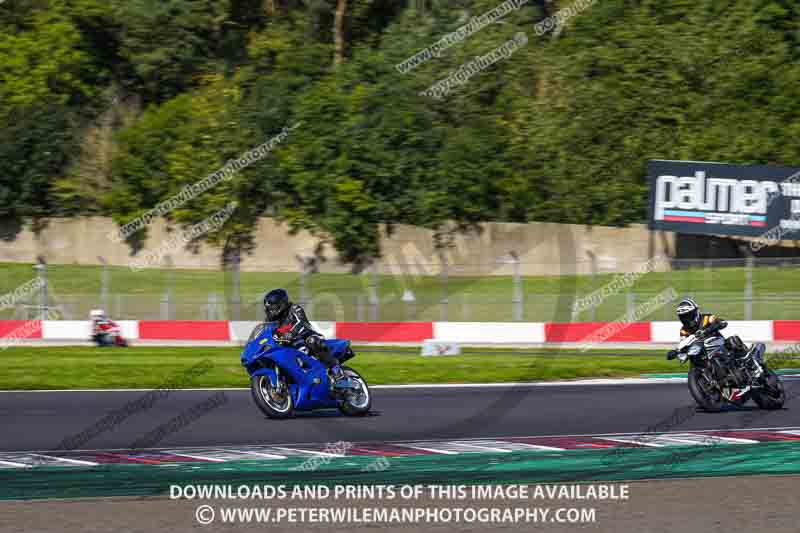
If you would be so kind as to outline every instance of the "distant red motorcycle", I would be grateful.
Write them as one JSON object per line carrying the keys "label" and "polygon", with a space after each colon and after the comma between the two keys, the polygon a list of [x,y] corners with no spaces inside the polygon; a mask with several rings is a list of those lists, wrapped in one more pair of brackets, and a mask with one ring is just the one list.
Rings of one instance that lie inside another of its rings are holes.
{"label": "distant red motorcycle", "polygon": [[123,336],[119,325],[106,317],[104,311],[100,310],[92,310],[90,316],[92,327],[92,331],[91,340],[99,347],[111,346],[128,347],[128,342]]}

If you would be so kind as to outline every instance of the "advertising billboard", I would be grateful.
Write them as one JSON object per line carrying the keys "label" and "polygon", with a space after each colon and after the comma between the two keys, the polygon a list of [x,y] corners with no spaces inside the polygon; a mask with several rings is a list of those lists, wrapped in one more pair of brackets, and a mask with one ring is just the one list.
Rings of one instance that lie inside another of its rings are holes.
{"label": "advertising billboard", "polygon": [[758,237],[771,229],[780,229],[785,235],[800,228],[800,167],[787,167],[752,165],[747,166],[712,162],[650,160],[647,165],[650,190],[648,221],[650,229],[684,233]]}

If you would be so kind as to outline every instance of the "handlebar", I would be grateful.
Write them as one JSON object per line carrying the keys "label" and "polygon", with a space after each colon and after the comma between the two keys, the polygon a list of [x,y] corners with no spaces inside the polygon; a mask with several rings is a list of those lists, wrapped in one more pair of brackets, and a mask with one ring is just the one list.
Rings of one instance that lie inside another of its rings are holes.
{"label": "handlebar", "polygon": [[678,351],[683,351],[687,349],[699,339],[693,334],[686,337],[679,342],[678,347]]}

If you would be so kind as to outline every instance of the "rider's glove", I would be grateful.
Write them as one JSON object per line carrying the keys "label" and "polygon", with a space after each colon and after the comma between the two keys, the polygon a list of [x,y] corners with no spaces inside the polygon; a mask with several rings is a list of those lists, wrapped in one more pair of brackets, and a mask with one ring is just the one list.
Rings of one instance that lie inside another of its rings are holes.
{"label": "rider's glove", "polygon": [[706,335],[706,331],[702,329],[699,329],[695,334],[695,338],[699,340],[700,340],[704,339]]}
{"label": "rider's glove", "polygon": [[678,355],[678,351],[676,350],[672,350],[668,352],[667,356],[667,360],[671,360],[675,359]]}

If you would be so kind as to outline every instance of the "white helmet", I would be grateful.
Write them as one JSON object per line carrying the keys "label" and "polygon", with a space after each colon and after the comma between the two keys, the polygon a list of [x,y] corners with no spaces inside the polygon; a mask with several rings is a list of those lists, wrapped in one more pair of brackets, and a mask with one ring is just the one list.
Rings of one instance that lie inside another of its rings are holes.
{"label": "white helmet", "polygon": [[95,320],[104,319],[105,317],[105,313],[103,310],[99,309],[95,309],[90,311],[90,319]]}
{"label": "white helmet", "polygon": [[686,298],[679,303],[677,309],[678,318],[679,318],[685,328],[695,328],[699,326],[700,315],[700,311],[699,307],[694,300],[690,298]]}

